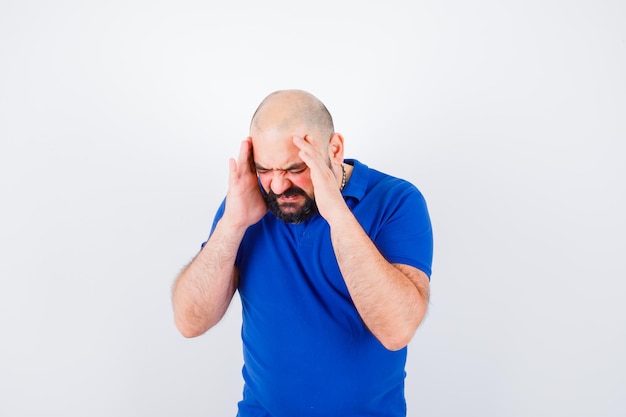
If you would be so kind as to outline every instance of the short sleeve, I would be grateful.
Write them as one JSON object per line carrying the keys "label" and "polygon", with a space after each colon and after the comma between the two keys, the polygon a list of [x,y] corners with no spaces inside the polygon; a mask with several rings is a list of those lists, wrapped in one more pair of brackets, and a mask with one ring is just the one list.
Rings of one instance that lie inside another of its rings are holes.
{"label": "short sleeve", "polygon": [[377,247],[389,262],[405,264],[418,268],[430,277],[432,270],[433,246],[433,236],[431,223],[426,202],[420,191],[410,183],[402,182],[395,185],[396,190],[388,196],[386,204],[383,208],[379,227],[373,239]]}

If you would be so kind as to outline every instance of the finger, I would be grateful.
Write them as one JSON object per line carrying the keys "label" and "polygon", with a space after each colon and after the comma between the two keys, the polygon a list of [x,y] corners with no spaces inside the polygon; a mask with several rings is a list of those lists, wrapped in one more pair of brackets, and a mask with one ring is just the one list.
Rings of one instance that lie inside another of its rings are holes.
{"label": "finger", "polygon": [[251,145],[249,139],[247,139],[241,142],[239,155],[237,161],[237,169],[240,174],[243,174],[244,170],[249,167],[250,153],[250,147]]}
{"label": "finger", "polygon": [[312,142],[312,138],[307,134],[304,138],[298,137],[294,137],[294,144],[300,149],[299,154],[300,158],[311,168],[316,167],[320,167],[325,165],[323,161],[324,159],[322,154],[317,150]]}
{"label": "finger", "polygon": [[293,136],[293,142],[299,149],[299,155],[306,164],[310,166],[310,162],[312,162],[313,155],[314,155],[312,147],[310,143],[305,140],[305,138],[297,136]]}
{"label": "finger", "polygon": [[303,139],[305,138],[298,136],[293,135],[295,136],[292,137],[293,142],[298,148],[302,150],[307,147],[307,145],[311,146]]}
{"label": "finger", "polygon": [[304,145],[308,147],[313,151],[319,151],[318,146],[319,148],[319,145],[311,135],[307,134],[302,138],[303,142],[307,145]]}
{"label": "finger", "polygon": [[237,163],[235,159],[231,157],[228,162],[229,162],[229,177],[228,175],[229,186],[232,186],[236,180],[237,176]]}
{"label": "finger", "polygon": [[254,157],[252,139],[253,138],[249,137],[245,140],[248,144],[248,158],[247,162],[251,172],[255,174],[256,174],[256,165],[254,161]]}

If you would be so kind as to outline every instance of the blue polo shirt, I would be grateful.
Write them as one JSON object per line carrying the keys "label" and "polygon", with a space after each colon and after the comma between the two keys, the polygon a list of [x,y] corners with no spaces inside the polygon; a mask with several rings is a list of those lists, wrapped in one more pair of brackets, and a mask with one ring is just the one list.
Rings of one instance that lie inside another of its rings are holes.
{"label": "blue polo shirt", "polygon": [[[365,416],[404,417],[406,413],[404,390],[406,348],[393,352],[386,349],[367,329],[355,308],[341,274],[332,248],[328,223],[318,214],[302,224],[285,224],[269,212],[257,223],[247,229],[235,261],[240,274],[238,290],[241,298],[243,311],[242,337],[244,360],[243,375],[245,384],[243,398],[239,405],[238,417],[360,417]],[[425,201],[418,189],[408,182],[371,169],[356,160],[345,160],[355,168],[343,192],[344,198],[361,225],[388,261],[417,267],[430,277],[433,245],[431,225]],[[223,203],[216,216],[213,228],[223,213]]]}

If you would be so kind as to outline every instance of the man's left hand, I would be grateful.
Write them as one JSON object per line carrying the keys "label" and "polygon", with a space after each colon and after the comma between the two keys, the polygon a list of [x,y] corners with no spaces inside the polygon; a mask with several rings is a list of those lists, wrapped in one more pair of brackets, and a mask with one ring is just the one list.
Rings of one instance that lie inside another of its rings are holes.
{"label": "man's left hand", "polygon": [[[315,200],[320,213],[328,222],[333,215],[347,207],[341,193],[339,186],[342,169],[337,163],[333,168],[331,159],[308,134],[304,138],[296,136],[293,137],[294,144],[300,149],[299,155],[309,168],[314,191]],[[339,174],[335,173],[339,170]]]}

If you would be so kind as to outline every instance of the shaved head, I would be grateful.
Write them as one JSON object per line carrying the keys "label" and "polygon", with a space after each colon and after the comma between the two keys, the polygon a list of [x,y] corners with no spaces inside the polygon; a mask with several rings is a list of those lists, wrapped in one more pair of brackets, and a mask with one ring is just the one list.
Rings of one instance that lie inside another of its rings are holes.
{"label": "shaved head", "polygon": [[321,136],[315,139],[329,139],[334,132],[333,120],[329,112],[323,103],[310,93],[300,90],[281,90],[270,94],[262,101],[252,117],[250,128],[251,136],[255,135],[251,132],[261,132],[273,129],[282,131],[291,130],[297,126],[304,127],[307,131],[314,132]]}
{"label": "shaved head", "polygon": [[296,144],[298,140],[308,143],[305,147],[313,148],[315,155],[308,158],[319,158],[317,162],[325,163],[332,171],[338,184],[341,182],[343,155],[343,137],[334,131],[332,117],[323,103],[310,93],[300,90],[280,90],[270,94],[259,105],[252,118],[250,125],[250,136],[253,164],[268,208],[280,220],[290,223],[301,223],[318,213],[310,168],[304,161],[302,143]]}

